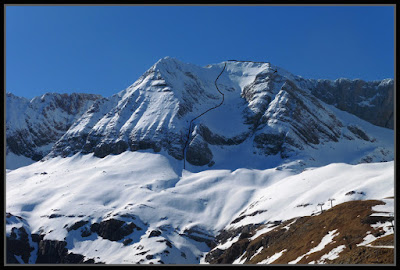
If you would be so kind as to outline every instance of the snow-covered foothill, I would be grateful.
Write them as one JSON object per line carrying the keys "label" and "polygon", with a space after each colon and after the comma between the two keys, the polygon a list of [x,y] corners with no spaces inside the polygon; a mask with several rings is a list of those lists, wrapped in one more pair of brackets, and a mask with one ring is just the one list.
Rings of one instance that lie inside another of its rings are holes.
{"label": "snow-covered foothill", "polygon": [[[378,199],[394,196],[394,162],[352,165],[344,164],[332,164],[324,167],[310,169],[300,173],[287,169],[278,170],[274,169],[258,170],[251,169],[223,170],[209,170],[197,173],[185,172],[182,177],[179,161],[165,155],[140,151],[108,156],[102,159],[89,155],[78,154],[65,158],[58,157],[7,172],[6,180],[6,211],[25,219],[33,233],[45,234],[45,239],[52,240],[67,241],[72,251],[102,262],[111,263],[134,263],[141,260],[151,262],[146,256],[133,254],[133,249],[143,247],[143,251],[150,249],[154,257],[172,263],[172,254],[166,257],[161,251],[166,248],[165,243],[156,240],[168,239],[172,243],[179,263],[199,263],[201,256],[210,250],[204,242],[198,242],[188,237],[188,231],[192,230],[194,234],[215,236],[223,228],[251,223],[255,223],[289,219],[294,217],[308,215],[319,212],[318,202],[326,202],[324,207],[328,207],[328,198],[336,198],[335,204],[356,199]],[[120,219],[127,214],[135,216],[143,230],[134,232],[128,237],[134,240],[133,244],[125,246],[122,241],[110,242],[95,234],[88,238],[84,238],[65,229],[82,220],[87,221],[91,224],[112,218]],[[268,210],[258,215],[246,217],[237,223],[228,225],[240,213],[251,213],[257,210]],[[148,238],[149,231],[164,229],[161,238]],[[357,194],[350,196],[344,194],[352,190],[362,191],[365,195]],[[305,203],[309,203],[310,207],[297,207]],[[186,259],[180,254],[184,251]]]}

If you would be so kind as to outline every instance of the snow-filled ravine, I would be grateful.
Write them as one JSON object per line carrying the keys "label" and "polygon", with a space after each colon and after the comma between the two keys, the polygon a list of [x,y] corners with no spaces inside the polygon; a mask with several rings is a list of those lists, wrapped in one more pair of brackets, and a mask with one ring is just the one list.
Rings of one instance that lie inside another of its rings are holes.
{"label": "snow-filled ravine", "polygon": [[[370,163],[354,165],[335,163],[323,167],[307,168],[301,172],[287,168],[259,170],[252,169],[222,170],[207,170],[196,173],[182,170],[181,162],[169,157],[161,152],[156,154],[143,151],[137,151],[108,156],[101,159],[90,154],[86,155],[78,154],[66,158],[56,157],[14,170],[7,170],[6,179],[6,212],[24,218],[31,233],[45,234],[44,239],[66,241],[69,251],[103,263],[123,264],[156,262],[161,259],[165,263],[199,263],[203,256],[211,249],[203,242],[198,242],[185,236],[185,230],[194,229],[203,235],[215,236],[243,212],[247,214],[259,210],[268,210],[255,216],[249,216],[234,224],[236,226],[253,223],[265,223],[276,220],[285,220],[298,216],[312,215],[320,210],[319,203],[324,203],[324,208],[330,206],[329,199],[334,199],[334,205],[350,200],[383,199],[394,195],[394,162]],[[69,231],[65,229],[82,220],[91,224],[112,218],[122,220],[129,216],[136,216],[135,223],[143,229],[127,236],[133,240],[131,244],[125,245],[120,241],[111,241],[104,239],[95,233],[88,237],[83,237],[76,231]],[[148,237],[153,230],[162,230],[162,236]],[[163,239],[168,240],[173,247],[168,253],[164,252],[167,245]],[[7,235],[10,231],[15,224],[7,224]],[[300,203],[308,206],[299,208]],[[345,195],[354,190],[351,196]]]}

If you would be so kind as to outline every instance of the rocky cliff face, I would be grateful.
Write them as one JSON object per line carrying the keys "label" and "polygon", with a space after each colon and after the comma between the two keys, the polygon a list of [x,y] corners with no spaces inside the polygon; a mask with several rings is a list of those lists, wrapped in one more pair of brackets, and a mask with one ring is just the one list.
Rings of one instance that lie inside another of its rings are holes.
{"label": "rocky cliff face", "polygon": [[78,94],[74,93],[70,95],[65,94],[47,93],[40,97],[36,97],[30,100],[16,96],[10,93],[6,93],[6,151],[18,155],[27,157],[33,160],[37,161],[49,153],[52,146],[69,128],[92,104],[96,100],[100,98],[100,95],[82,94]]}
{"label": "rocky cliff face", "polygon": [[392,129],[394,128],[394,80],[390,79],[368,82],[358,79],[354,80],[342,79],[338,79],[334,81],[324,80],[314,81],[314,86],[310,89],[313,95],[327,103],[333,105],[339,109],[355,115],[375,125]]}

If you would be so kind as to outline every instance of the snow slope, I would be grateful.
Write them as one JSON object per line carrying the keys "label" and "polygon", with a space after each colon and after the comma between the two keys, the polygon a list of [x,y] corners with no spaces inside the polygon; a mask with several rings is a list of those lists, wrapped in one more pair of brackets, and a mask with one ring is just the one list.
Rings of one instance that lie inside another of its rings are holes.
{"label": "snow slope", "polygon": [[[196,173],[184,171],[182,176],[179,162],[164,153],[157,154],[140,151],[108,156],[102,159],[95,157],[91,154],[85,155],[79,154],[65,158],[58,157],[7,172],[6,179],[6,211],[26,219],[30,232],[44,235],[45,240],[66,241],[69,251],[91,258],[98,262],[130,264],[139,262],[146,263],[199,263],[202,256],[210,250],[205,241],[210,240],[223,228],[251,223],[266,223],[270,221],[290,219],[297,216],[310,215],[319,210],[318,203],[324,202],[326,207],[329,198],[335,198],[335,204],[350,200],[363,199],[380,199],[394,195],[394,162],[376,163],[353,165],[338,163],[319,168],[312,168],[299,173],[290,169],[266,169],[209,170]],[[105,239],[96,232],[87,237],[81,237],[82,230],[89,230],[91,224],[101,222],[111,219],[133,222],[142,229],[134,231],[120,240],[112,241]],[[234,224],[230,224],[237,216],[250,214],[258,210],[268,210],[257,215],[249,216]],[[66,230],[79,221],[89,222],[79,230]],[[160,230],[160,235],[151,237],[150,233],[155,230]],[[363,192],[350,196],[345,195],[350,191]],[[7,224],[7,234],[11,232],[12,224]],[[131,244],[126,245],[122,242],[132,238]],[[309,204],[309,207],[298,207],[299,204]]]}

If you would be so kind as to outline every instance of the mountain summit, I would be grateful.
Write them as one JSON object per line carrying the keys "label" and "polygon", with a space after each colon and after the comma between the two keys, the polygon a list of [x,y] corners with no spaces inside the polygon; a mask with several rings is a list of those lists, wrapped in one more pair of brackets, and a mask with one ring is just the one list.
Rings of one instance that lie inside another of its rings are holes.
{"label": "mountain summit", "polygon": [[[334,81],[303,79],[269,63],[228,61],[203,67],[185,63],[167,56],[156,63],[128,88],[108,98],[98,99],[65,133],[53,146],[50,156],[67,156],[79,153],[93,153],[98,157],[130,151],[151,149],[155,152],[164,151],[177,160],[182,160],[190,121],[221,102],[222,97],[216,88],[215,83],[224,95],[224,103],[219,107],[201,116],[193,123],[185,158],[193,169],[206,166],[217,168],[248,167],[262,168],[269,165],[274,167],[284,160],[304,159],[312,164],[316,162],[316,153],[323,149],[339,149],[341,157],[333,155],[323,164],[335,161],[358,163],[362,161],[380,161],[391,160],[393,156],[393,131],[372,125],[372,123],[391,128],[393,120],[392,95],[393,80],[374,82],[353,81],[342,79]],[[379,108],[377,104],[389,104]],[[226,68],[218,78],[225,64]]]}
{"label": "mountain summit", "polygon": [[[207,167],[232,169],[242,167],[261,168],[272,167],[297,160],[313,165],[322,165],[340,161],[352,163],[392,160],[393,154],[393,79],[368,82],[358,80],[339,79],[334,81],[305,79],[269,63],[231,60],[202,67],[182,62],[174,58],[166,57],[159,60],[128,88],[110,97],[105,98],[93,95],[75,94],[69,95],[47,94],[29,101],[7,93],[7,160],[12,163],[11,157],[17,155],[38,161],[46,155],[50,157],[92,153],[101,158],[111,154],[119,154],[125,151],[150,150],[157,152],[161,151],[177,160],[186,159],[190,170],[201,170]],[[221,103],[222,97],[218,90],[225,96],[222,105],[204,114],[203,113]],[[338,154],[320,157],[318,153],[328,151]],[[188,125],[196,118],[190,129]]]}

